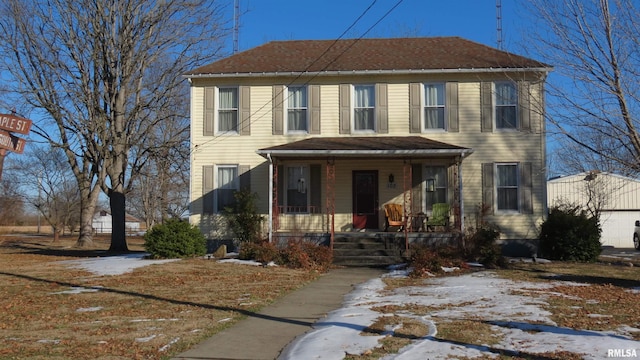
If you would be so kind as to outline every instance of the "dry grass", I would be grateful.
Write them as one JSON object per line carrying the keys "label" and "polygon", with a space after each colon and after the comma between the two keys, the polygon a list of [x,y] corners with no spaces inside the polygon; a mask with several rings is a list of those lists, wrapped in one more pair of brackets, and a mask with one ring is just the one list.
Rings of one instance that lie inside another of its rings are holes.
{"label": "dry grass", "polygon": [[[113,276],[98,276],[84,271],[66,268],[60,261],[95,256],[104,256],[109,244],[108,239],[96,239],[94,249],[73,249],[74,239],[66,238],[55,244],[47,237],[28,237],[12,238],[0,236],[0,359],[152,359],[169,358],[247,316],[251,316],[259,309],[315,278],[317,273],[274,267],[267,268],[233,264],[221,264],[215,261],[202,259],[191,259],[143,267],[126,274]],[[142,239],[129,239],[130,250],[143,251]],[[76,286],[89,291],[71,294],[65,292]]]}
{"label": "dry grass", "polygon": [[[544,297],[546,304],[545,309],[551,313],[551,319],[561,328],[602,331],[617,331],[624,325],[640,329],[640,294],[628,290],[640,287],[640,267],[626,264],[596,263],[585,264],[562,262],[554,262],[545,264],[517,264],[513,268],[493,270],[501,277],[517,281],[554,283],[554,286],[543,291],[517,291],[520,295],[524,294],[533,297]],[[492,349],[493,355],[473,359],[504,359],[545,360],[565,360],[582,359],[582,355],[563,351],[543,353],[530,353],[494,348],[502,339],[503,334],[489,322],[472,317],[468,318],[451,319],[428,315],[446,309],[466,306],[470,303],[448,304],[436,306],[428,306],[409,303],[401,305],[385,305],[371,308],[382,314],[378,322],[369,328],[367,332],[377,334],[400,322],[404,318],[392,314],[411,314],[415,316],[426,316],[433,320],[437,328],[436,340],[457,344],[487,346]],[[389,333],[380,342],[379,347],[361,356],[348,356],[347,359],[378,359],[386,355],[396,353],[414,339],[424,335],[419,329],[414,332],[405,330],[400,334]],[[400,278],[387,278],[383,280],[389,292],[402,287],[429,286],[424,279]],[[628,335],[640,341],[640,332],[630,332]]]}

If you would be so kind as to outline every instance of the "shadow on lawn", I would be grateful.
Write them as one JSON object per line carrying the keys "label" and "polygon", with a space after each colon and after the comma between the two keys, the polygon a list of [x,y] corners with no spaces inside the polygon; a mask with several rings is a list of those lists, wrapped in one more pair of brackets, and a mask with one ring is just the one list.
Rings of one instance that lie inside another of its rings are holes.
{"label": "shadow on lawn", "polygon": [[[558,270],[539,268],[533,268],[517,267],[516,270],[526,272],[533,273],[535,278],[551,281],[561,281],[581,283],[585,284],[604,285],[612,285],[624,288],[636,288],[640,287],[640,280],[636,280],[618,277],[589,275],[581,274],[558,273]],[[600,273],[605,273],[605,269],[604,265],[594,265],[597,266],[603,266],[603,271]]]}
{"label": "shadow on lawn", "polygon": [[259,318],[272,321],[284,322],[296,325],[308,326],[312,326],[314,322],[303,321],[267,315],[238,308],[205,304],[160,297],[153,295],[134,292],[102,287],[85,286],[81,284],[77,284],[46,279],[25,275],[5,272],[0,271],[0,275],[14,277],[34,281],[69,287],[83,288],[100,291],[124,295],[165,302],[178,305],[185,305],[221,311],[229,311],[236,312],[251,317]]}
{"label": "shadow on lawn", "polygon": [[[95,248],[88,249],[77,247],[74,245],[70,245],[69,241],[52,242],[51,240],[47,241],[44,238],[40,239],[36,237],[26,242],[24,238],[16,239],[11,239],[0,242],[0,247],[8,249],[14,249],[22,254],[42,255],[46,256],[65,257],[90,258],[128,254],[142,253],[145,251],[139,250],[131,250],[125,253],[121,252],[113,252],[108,250],[110,243],[110,239],[105,239],[101,238],[93,240],[95,246],[101,246],[102,248]],[[136,248],[141,248],[140,240],[134,239],[128,242],[130,246]],[[75,245],[75,242],[70,243]]]}

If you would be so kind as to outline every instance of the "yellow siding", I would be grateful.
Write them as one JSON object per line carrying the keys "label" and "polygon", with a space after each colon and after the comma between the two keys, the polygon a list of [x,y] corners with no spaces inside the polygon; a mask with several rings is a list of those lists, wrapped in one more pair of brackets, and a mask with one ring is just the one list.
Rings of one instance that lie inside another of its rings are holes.
{"label": "yellow siding", "polygon": [[[375,82],[388,82],[388,102],[389,136],[421,135],[431,139],[473,149],[474,153],[464,160],[462,165],[463,197],[467,225],[472,225],[476,208],[482,201],[482,164],[494,162],[531,162],[533,166],[533,200],[534,214],[491,215],[488,219],[501,227],[504,238],[535,238],[536,227],[542,220],[545,208],[546,191],[544,167],[544,152],[543,119],[540,113],[531,113],[532,131],[528,133],[516,132],[480,132],[480,84],[475,77],[471,80],[458,76],[459,114],[459,132],[433,132],[418,134],[409,134],[409,82],[422,81],[414,79],[399,80],[391,77],[374,78]],[[224,231],[219,218],[204,219],[199,215],[202,211],[195,200],[202,196],[202,167],[206,165],[232,164],[251,165],[251,190],[260,194],[258,205],[261,212],[268,213],[268,161],[256,154],[256,150],[308,138],[310,135],[272,135],[272,83],[267,79],[261,79],[261,85],[251,86],[251,135],[203,136],[204,118],[204,86],[213,86],[217,84],[195,79],[191,91],[191,139],[192,143],[191,166],[191,222],[200,226],[205,234],[219,237]],[[380,176],[379,183],[380,206],[387,202],[401,202],[403,160],[383,161],[374,159],[336,160],[336,230],[349,228],[351,221],[351,171],[356,170],[377,170]],[[339,83],[360,82],[352,79],[321,79],[321,134],[315,136],[339,136]],[[396,177],[396,188],[387,188],[387,179],[390,172]],[[322,205],[325,206],[325,195],[326,175],[322,167]],[[541,95],[541,86],[531,86],[532,94],[537,100]],[[381,210],[379,219],[380,227],[383,226],[384,215]],[[321,218],[313,220],[314,226],[325,221]],[[416,161],[428,165],[429,160]],[[277,83],[287,83],[279,79]]]}

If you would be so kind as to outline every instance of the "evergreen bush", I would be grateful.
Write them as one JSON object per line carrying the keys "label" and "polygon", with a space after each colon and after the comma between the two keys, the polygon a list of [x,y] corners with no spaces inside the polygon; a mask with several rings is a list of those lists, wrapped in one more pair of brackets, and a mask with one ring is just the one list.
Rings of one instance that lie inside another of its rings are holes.
{"label": "evergreen bush", "polygon": [[152,258],[179,258],[193,256],[200,256],[206,254],[206,240],[204,236],[197,227],[191,225],[187,222],[177,219],[169,219],[163,223],[155,226],[145,234],[144,238],[146,251],[150,253]]}
{"label": "evergreen bush", "polygon": [[249,190],[244,189],[234,192],[235,201],[233,205],[225,208],[222,213],[226,217],[229,227],[233,232],[240,243],[253,242],[260,242],[263,240],[261,236],[262,224],[264,217],[257,212],[257,207],[255,203],[258,197],[256,193],[251,193]]}
{"label": "evergreen bush", "polygon": [[601,252],[601,245],[600,240],[601,234],[601,230],[597,216],[588,216],[586,211],[577,206],[571,205],[561,205],[550,209],[548,219],[542,224],[539,239],[539,255],[548,259],[585,262],[592,262],[596,261]]}

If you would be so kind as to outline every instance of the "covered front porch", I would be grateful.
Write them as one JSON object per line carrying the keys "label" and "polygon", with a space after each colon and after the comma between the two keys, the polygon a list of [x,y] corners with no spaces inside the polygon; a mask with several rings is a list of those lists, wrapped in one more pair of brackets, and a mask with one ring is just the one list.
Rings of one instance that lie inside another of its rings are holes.
{"label": "covered front porch", "polygon": [[[352,137],[312,138],[256,151],[268,160],[269,170],[269,200],[268,229],[270,241],[291,237],[315,237],[326,240],[333,250],[337,236],[346,237],[342,234],[361,233],[384,239],[398,239],[405,251],[414,238],[437,238],[436,233],[462,233],[464,229],[464,204],[462,198],[461,163],[471,153],[471,149],[435,141],[419,136],[395,137],[368,136],[364,137]],[[447,223],[440,225],[431,225],[436,204],[447,206]],[[400,212],[392,223],[385,212],[385,205],[394,205]]]}

